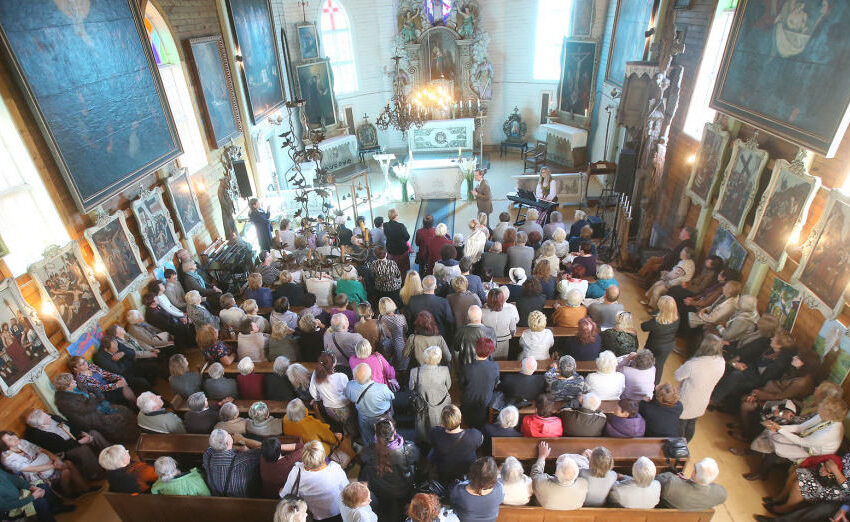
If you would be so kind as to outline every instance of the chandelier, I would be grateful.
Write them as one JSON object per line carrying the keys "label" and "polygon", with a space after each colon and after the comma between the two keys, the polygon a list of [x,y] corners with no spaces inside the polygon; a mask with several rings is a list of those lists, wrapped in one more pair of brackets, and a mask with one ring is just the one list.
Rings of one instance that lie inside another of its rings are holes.
{"label": "chandelier", "polygon": [[393,81],[393,95],[390,101],[384,108],[379,115],[376,121],[376,125],[382,130],[386,130],[391,127],[397,129],[404,135],[414,125],[418,128],[422,127],[426,120],[426,111],[420,106],[415,106],[404,92],[404,86],[399,63],[402,57],[396,56],[392,58],[395,62],[395,77]]}
{"label": "chandelier", "polygon": [[413,94],[412,99],[413,105],[428,115],[431,120],[435,114],[439,114],[439,117],[445,117],[453,107],[455,102],[450,88],[451,82],[448,82],[448,87],[444,81],[434,80],[431,84],[421,87]]}

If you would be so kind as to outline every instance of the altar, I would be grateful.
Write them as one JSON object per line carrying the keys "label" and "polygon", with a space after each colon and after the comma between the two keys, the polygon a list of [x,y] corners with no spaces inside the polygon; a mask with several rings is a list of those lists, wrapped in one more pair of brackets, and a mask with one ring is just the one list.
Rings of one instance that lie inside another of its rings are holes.
{"label": "altar", "polygon": [[[364,170],[360,165],[358,158],[358,148],[356,136],[351,135],[341,135],[319,142],[318,148],[322,155],[321,166],[327,170],[329,174],[338,179],[345,179]],[[313,161],[299,164],[308,186],[314,183],[316,165]]]}
{"label": "altar", "polygon": [[566,167],[580,167],[586,163],[586,149],[588,134],[586,129],[574,127],[558,123],[550,123],[539,126],[535,133],[535,138],[541,141],[545,141],[547,145],[547,161]]}
{"label": "altar", "polygon": [[417,199],[459,199],[461,186],[465,179],[458,164],[457,159],[414,159],[407,162],[409,177],[408,181],[412,186]]}
{"label": "altar", "polygon": [[434,120],[428,121],[420,128],[415,127],[408,131],[409,148],[414,152],[455,152],[459,149],[464,150],[474,150],[475,118],[462,118],[460,119]]}

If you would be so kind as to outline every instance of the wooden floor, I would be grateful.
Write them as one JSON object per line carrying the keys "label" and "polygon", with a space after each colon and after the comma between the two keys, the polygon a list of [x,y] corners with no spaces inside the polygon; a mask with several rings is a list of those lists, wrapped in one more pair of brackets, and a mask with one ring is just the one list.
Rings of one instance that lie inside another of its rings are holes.
{"label": "wooden floor", "polygon": [[[717,507],[713,521],[723,522],[752,520],[754,514],[767,514],[761,504],[761,497],[778,491],[780,484],[779,477],[774,476],[772,482],[747,482],[740,475],[750,470],[749,458],[735,457],[728,451],[731,446],[743,446],[727,435],[726,423],[734,420],[730,415],[714,412],[708,412],[698,423],[695,437],[689,446],[694,461],[706,457],[714,457],[721,471],[717,482],[726,488],[728,495],[727,503]],[[120,520],[102,496],[96,493],[77,502],[77,512],[57,517],[61,521],[92,520],[100,522],[110,522]],[[627,310],[633,313],[637,323],[647,320],[649,316],[638,302],[642,297],[642,290],[631,275],[617,273],[622,291],[621,299]],[[494,195],[504,194],[514,186],[510,177],[518,170],[519,160],[494,161],[487,177]],[[410,227],[415,223],[419,202],[395,205],[399,211],[401,220]],[[457,202],[456,226],[475,216],[475,204]],[[673,382],[673,373],[683,362],[682,358],[674,353],[667,360],[664,372],[664,381]],[[502,198],[494,200],[494,219],[500,211],[507,210],[508,202]],[[373,168],[372,181],[373,193],[380,189],[384,182],[380,174],[375,174]],[[375,206],[375,215],[385,215],[389,205]],[[168,387],[166,383],[159,392],[168,397]],[[646,341],[646,334],[639,333],[641,345]]]}

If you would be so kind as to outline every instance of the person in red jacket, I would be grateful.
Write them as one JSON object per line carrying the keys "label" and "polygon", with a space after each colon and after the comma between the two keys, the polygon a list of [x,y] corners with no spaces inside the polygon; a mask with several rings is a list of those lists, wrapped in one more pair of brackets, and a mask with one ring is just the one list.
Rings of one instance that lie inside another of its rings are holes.
{"label": "person in red jacket", "polygon": [[262,374],[254,373],[254,364],[250,357],[244,357],[239,362],[237,367],[239,372],[237,379],[238,392],[241,399],[259,400],[263,400],[263,383],[264,379]]}
{"label": "person in red jacket", "polygon": [[563,434],[563,425],[559,417],[554,416],[555,410],[555,404],[553,398],[547,394],[541,394],[535,399],[536,414],[524,416],[522,426],[522,436],[529,437],[543,438],[550,437],[561,437]]}

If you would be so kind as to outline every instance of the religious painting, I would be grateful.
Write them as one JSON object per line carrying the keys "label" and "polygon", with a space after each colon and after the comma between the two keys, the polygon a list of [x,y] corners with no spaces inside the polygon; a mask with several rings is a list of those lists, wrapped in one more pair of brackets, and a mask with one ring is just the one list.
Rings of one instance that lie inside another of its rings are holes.
{"label": "religious painting", "polygon": [[356,128],[356,135],[359,149],[364,150],[377,148],[379,147],[376,127],[367,121]]}
{"label": "religious painting", "polygon": [[156,187],[151,191],[146,190],[142,192],[137,200],[133,201],[131,207],[139,227],[142,239],[155,265],[159,265],[170,259],[180,247],[179,239],[173,228],[173,222],[163,202],[161,187]]}
{"label": "religious painting", "polygon": [[828,371],[828,380],[837,384],[841,385],[850,373],[850,335],[847,328],[836,320],[826,320],[820,330],[814,344],[814,350],[821,357],[823,367]]}
{"label": "religious painting", "polygon": [[182,153],[180,142],[156,67],[147,35],[135,1],[93,2],[74,2],[47,0],[0,0],[0,40],[12,73],[22,90],[75,203],[81,212],[87,212]]}
{"label": "religious painting", "polygon": [[774,279],[765,313],[773,316],[777,318],[780,326],[787,332],[791,332],[796,320],[802,299],[800,291],[778,277]]}
{"label": "religious painting", "polygon": [[595,12],[595,0],[573,0],[571,9],[570,30],[570,36],[574,38],[591,38],[592,30]]}
{"label": "religious painting", "polygon": [[606,72],[605,81],[622,88],[625,77],[626,62],[642,60],[646,39],[644,34],[648,28],[652,14],[654,2],[647,0],[618,0]]}
{"label": "religious painting", "polygon": [[427,78],[431,81],[444,79],[451,81],[456,81],[459,77],[459,69],[457,66],[457,51],[456,36],[451,30],[440,28],[438,29],[433,29],[427,32],[427,37],[424,43],[423,50],[426,54],[423,63],[427,64],[428,71]]}
{"label": "religious painting", "polygon": [[424,0],[424,8],[427,20],[432,25],[446,25],[447,22],[452,10],[452,0]]}
{"label": "religious painting", "polygon": [[709,255],[716,255],[720,257],[724,260],[724,266],[737,272],[740,273],[742,269],[747,256],[747,249],[729,232],[718,226],[709,251]]}
{"label": "religious painting", "polygon": [[223,38],[219,35],[189,39],[186,44],[190,52],[196,81],[196,89],[201,99],[205,125],[211,149],[217,149],[241,134],[241,123],[231,75],[224,50]]}
{"label": "religious painting", "polygon": [[100,342],[104,333],[100,325],[96,325],[95,328],[86,331],[76,340],[67,346],[66,350],[70,356],[77,356],[89,358],[100,346]]}
{"label": "religious painting", "polygon": [[0,356],[0,388],[6,396],[12,397],[25,385],[35,380],[47,364],[57,359],[59,354],[46,335],[43,326],[34,309],[28,305],[22,296],[16,282],[13,277],[0,281]]}
{"label": "religious painting", "polygon": [[850,281],[850,212],[850,197],[836,189],[830,191],[828,200],[820,219],[802,249],[802,256],[800,264],[792,277],[792,283],[806,293],[806,303],[817,308],[828,318],[835,318],[843,308],[845,292]]}
{"label": "religious painting", "polygon": [[103,212],[97,221],[96,225],[85,230],[84,235],[95,255],[95,259],[103,264],[106,278],[117,300],[122,301],[127,294],[139,287],[147,278],[147,270],[142,260],[136,243],[127,226],[123,211],[118,211],[110,216]]}
{"label": "religious painting", "polygon": [[752,139],[747,141],[736,140],[733,145],[731,158],[726,169],[713,215],[723,227],[729,230],[736,235],[741,233],[746,219],[754,201],[757,193],[762,172],[768,161],[769,155],[767,151],[759,149],[756,140]]}
{"label": "religious painting", "polygon": [[776,272],[782,270],[787,256],[786,248],[793,239],[798,237],[808,215],[808,210],[821,183],[820,178],[810,175],[802,161],[788,162],[782,159],[776,159],[770,181],[765,190],[757,210],[753,225],[746,240],[747,247],[754,253],[759,261],[767,264]]}
{"label": "religious painting", "polygon": [[594,86],[594,79],[596,75],[596,42],[572,40],[564,38],[562,53],[561,74],[559,90],[559,110],[587,118],[591,111],[595,93]]}
{"label": "religious painting", "polygon": [[251,111],[253,123],[256,124],[271,112],[284,103],[282,75],[278,59],[276,40],[272,27],[269,0],[227,0],[226,3],[237,49],[242,57],[241,65],[243,82]]}
{"label": "religious painting", "polygon": [[302,23],[296,25],[296,34],[300,51],[301,59],[306,61],[319,58],[319,40],[316,25],[312,23]]}
{"label": "religious painting", "polygon": [[177,223],[186,239],[189,240],[191,235],[204,223],[196,195],[191,185],[190,177],[186,168],[182,168],[175,174],[166,179],[166,188],[174,210],[177,219]]}
{"label": "religious painting", "polygon": [[706,123],[698,151],[693,165],[691,174],[686,191],[693,203],[704,207],[709,203],[715,187],[718,174],[722,168],[724,153],[730,137],[729,133],[716,123]]}
{"label": "religious painting", "polygon": [[28,267],[28,272],[38,284],[42,300],[53,305],[55,316],[67,340],[71,342],[107,312],[107,307],[101,296],[99,284],[83,258],[77,241],[72,241],[63,247],[51,246],[45,251],[44,258]]}
{"label": "religious painting", "polygon": [[710,107],[827,157],[833,157],[850,119],[850,62],[846,59],[850,54],[850,2],[839,0],[802,0],[768,1],[740,0],[712,95]]}
{"label": "religious painting", "polygon": [[304,110],[308,124],[311,128],[331,126],[337,124],[337,114],[333,86],[333,75],[329,60],[325,59],[314,62],[296,65],[296,71],[301,97],[305,102]]}

